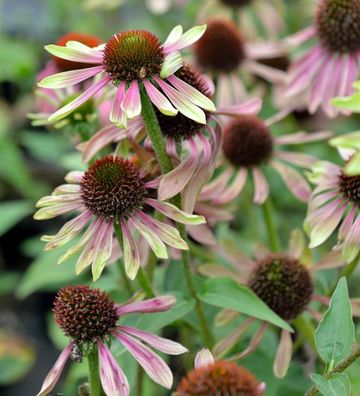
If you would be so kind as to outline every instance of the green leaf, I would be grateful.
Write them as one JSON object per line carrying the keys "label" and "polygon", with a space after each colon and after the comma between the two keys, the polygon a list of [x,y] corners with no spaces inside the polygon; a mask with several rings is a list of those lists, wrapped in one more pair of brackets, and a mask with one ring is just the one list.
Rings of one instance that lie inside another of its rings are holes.
{"label": "green leaf", "polygon": [[147,331],[153,332],[166,326],[182,318],[190,312],[192,311],[195,305],[195,300],[187,300],[179,294],[175,294],[177,299],[177,303],[171,310],[163,312],[150,314],[142,314],[136,326]]}
{"label": "green leaf", "polygon": [[58,259],[70,246],[63,246],[58,249],[41,253],[31,264],[20,281],[20,282],[16,291],[17,298],[24,298],[38,290],[54,290],[71,282],[76,280],[76,283],[81,283],[84,278],[75,275],[75,262],[77,257],[73,257],[66,262],[60,265],[56,264]]}
{"label": "green leaf", "polygon": [[351,392],[351,384],[346,374],[340,373],[336,373],[328,379],[318,374],[313,374],[310,376],[312,380],[315,384],[319,391],[323,396],[350,396]]}
{"label": "green leaf", "polygon": [[349,97],[345,97],[341,98],[340,97],[332,99],[330,102],[335,106],[339,108],[351,110],[349,111],[354,112],[360,112],[360,93],[357,93]]}
{"label": "green leaf", "polygon": [[228,278],[217,278],[206,281],[202,292],[199,296],[201,300],[211,305],[238,311],[250,316],[269,322],[279,327],[292,332],[292,328],[266,305],[260,298],[247,287],[243,286]]}
{"label": "green leaf", "polygon": [[352,318],[351,306],[348,293],[346,278],[342,276],[331,299],[329,307],[315,332],[315,342],[317,350],[322,360],[332,367],[337,363],[344,359],[351,351],[352,345],[354,338],[354,326]]}
{"label": "green leaf", "polygon": [[1,218],[0,227],[0,237],[4,234],[26,216],[34,211],[34,207],[32,203],[28,201],[10,201],[8,202],[4,202],[0,204],[0,220]]}

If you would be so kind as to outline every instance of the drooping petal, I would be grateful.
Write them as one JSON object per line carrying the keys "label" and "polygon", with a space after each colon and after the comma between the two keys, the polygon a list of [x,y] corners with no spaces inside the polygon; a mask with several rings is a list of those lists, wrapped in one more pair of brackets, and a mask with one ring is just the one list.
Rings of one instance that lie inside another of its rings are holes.
{"label": "drooping petal", "polygon": [[63,369],[66,363],[70,356],[73,347],[73,343],[71,341],[70,344],[62,351],[54,365],[46,377],[44,381],[41,389],[37,396],[46,396],[52,391],[59,379]]}
{"label": "drooping petal", "polygon": [[88,100],[90,98],[93,96],[107,84],[112,79],[108,76],[104,77],[104,78],[97,82],[89,88],[82,94],[72,101],[54,113],[49,117],[49,121],[54,122],[60,120],[65,117]]}
{"label": "drooping petal", "polygon": [[120,330],[140,339],[148,344],[152,347],[164,353],[172,355],[177,355],[182,354],[188,352],[188,349],[184,347],[180,344],[171,340],[158,336],[142,330],[127,326],[118,326],[117,330]]}
{"label": "drooping petal", "polygon": [[309,154],[302,153],[296,152],[291,152],[282,151],[278,152],[274,152],[273,155],[275,157],[292,164],[298,166],[311,169],[312,167],[318,160],[316,157]]}
{"label": "drooping petal", "polygon": [[107,396],[130,396],[130,387],[127,379],[124,373],[119,365],[116,360],[106,346],[100,341],[98,341],[99,354],[100,366],[100,378],[103,389]]}
{"label": "drooping petal", "polygon": [[110,116],[110,121],[116,124],[117,126],[126,128],[127,124],[127,118],[121,106],[123,99],[124,101],[126,86],[126,82],[122,81],[117,89],[112,105]]}
{"label": "drooping petal", "polygon": [[72,70],[51,75],[46,77],[38,83],[38,86],[46,88],[55,89],[62,88],[74,85],[96,75],[104,70],[102,66],[97,66],[78,70]]}
{"label": "drooping petal", "polygon": [[179,209],[174,205],[167,202],[161,202],[157,200],[150,198],[146,198],[145,202],[166,216],[177,222],[194,225],[207,223],[204,217],[187,213]]}
{"label": "drooping petal", "polygon": [[308,202],[309,198],[311,194],[311,189],[306,180],[299,172],[292,168],[287,166],[280,162],[276,160],[272,161],[272,165],[278,172],[289,189],[293,194],[298,199],[303,202]]}
{"label": "drooping petal", "polygon": [[337,250],[333,250],[314,265],[309,269],[312,271],[321,271],[323,270],[337,268],[342,266],[345,265],[345,261],[341,251]]}
{"label": "drooping petal", "polygon": [[206,110],[214,112],[216,109],[214,103],[206,96],[190,85],[185,82],[174,75],[170,75],[167,79],[176,89],[188,98],[191,102],[200,107]]}
{"label": "drooping petal", "polygon": [[343,248],[343,254],[345,258],[348,263],[354,260],[359,252],[360,248],[360,216],[359,213],[351,228],[345,238]]}
{"label": "drooping petal", "polygon": [[263,204],[267,198],[269,193],[269,187],[264,175],[260,169],[256,167],[252,169],[252,173],[254,181],[255,190],[254,199],[254,203],[259,204]]}
{"label": "drooping petal", "polygon": [[155,382],[163,386],[168,389],[170,389],[172,385],[173,381],[173,376],[171,371],[165,362],[155,353],[147,347],[137,340],[131,336],[123,333],[117,333],[115,334],[118,339],[133,356],[143,368],[150,378]]}
{"label": "drooping petal", "polygon": [[212,354],[209,349],[204,348],[196,354],[194,365],[196,370],[197,369],[201,367],[205,367],[215,362],[215,360]]}
{"label": "drooping petal", "polygon": [[291,232],[289,244],[289,255],[297,259],[300,259],[304,251],[305,247],[305,240],[303,231],[299,229],[296,229]]}
{"label": "drooping petal", "polygon": [[136,243],[125,221],[121,219],[121,227],[123,234],[123,238],[124,242],[122,247],[124,256],[124,261],[125,269],[127,276],[131,279],[135,278],[141,263],[140,262],[140,256],[138,248]]}
{"label": "drooping petal", "polygon": [[226,188],[223,192],[219,192],[218,197],[216,197],[213,201],[214,204],[219,205],[225,204],[230,202],[233,200],[240,194],[244,187],[247,179],[248,172],[246,168],[240,168],[236,174],[234,179],[231,183],[231,185]]}
{"label": "drooping petal", "polygon": [[94,246],[94,250],[92,264],[92,268],[93,280],[96,281],[100,277],[105,266],[108,262],[112,252],[113,236],[113,226],[111,222],[107,223],[106,221],[103,221],[98,241]]}
{"label": "drooping petal", "polygon": [[161,79],[155,76],[154,78],[160,87],[167,96],[170,99],[172,103],[178,110],[181,113],[185,116],[201,124],[206,124],[206,118],[205,114],[202,109],[192,103],[185,95],[181,93]]}
{"label": "drooping petal", "polygon": [[134,118],[140,115],[141,111],[141,104],[139,87],[138,83],[135,79],[134,81],[132,81],[129,87],[126,92],[125,96],[121,104],[122,111],[123,110],[126,114],[129,119],[130,119]]}
{"label": "drooping petal", "polygon": [[286,330],[282,330],[280,340],[274,363],[274,374],[279,378],[284,378],[288,370],[289,365],[291,360],[292,350],[292,342],[290,333]]}
{"label": "drooping petal", "polygon": [[144,79],[143,82],[144,86],[149,97],[152,103],[158,108],[160,112],[168,116],[175,116],[178,112],[178,110],[174,108],[168,99],[152,84],[148,80]]}
{"label": "drooping petal", "polygon": [[158,235],[161,240],[168,245],[173,247],[177,249],[185,250],[189,249],[185,241],[181,237],[178,230],[172,226],[168,224],[163,223],[153,218],[142,212],[141,211],[138,215],[142,222],[157,235]]}
{"label": "drooping petal", "polygon": [[259,98],[253,98],[239,104],[224,106],[218,107],[216,110],[216,114],[234,116],[250,114],[256,114],[261,110],[262,104],[262,100]]}
{"label": "drooping petal", "polygon": [[121,316],[126,314],[137,313],[146,313],[161,312],[166,311],[172,308],[176,303],[176,297],[168,295],[166,296],[161,296],[150,299],[147,300],[124,304],[117,307],[117,315]]}
{"label": "drooping petal", "polygon": [[167,250],[165,245],[159,237],[159,236],[153,233],[151,229],[147,226],[140,220],[134,217],[129,219],[129,223],[133,225],[134,229],[135,227],[145,239],[156,256],[157,257],[163,259],[167,259],[168,257]]}

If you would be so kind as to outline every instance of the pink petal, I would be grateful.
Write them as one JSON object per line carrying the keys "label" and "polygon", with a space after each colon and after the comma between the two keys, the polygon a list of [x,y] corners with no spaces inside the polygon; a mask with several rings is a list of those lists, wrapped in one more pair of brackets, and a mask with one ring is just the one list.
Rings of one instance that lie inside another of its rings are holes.
{"label": "pink petal", "polygon": [[212,246],[216,246],[216,240],[214,235],[210,229],[207,225],[197,225],[195,226],[187,225],[186,228],[188,234],[196,241],[202,244]]}
{"label": "pink petal", "polygon": [[304,202],[308,202],[309,198],[311,194],[311,190],[306,180],[299,172],[292,168],[278,161],[273,161],[272,165],[279,173],[282,178],[289,189],[300,201]]}
{"label": "pink petal", "polygon": [[57,121],[65,117],[77,108],[79,107],[98,92],[100,90],[112,79],[108,76],[106,76],[86,90],[86,91],[74,100],[63,107],[54,113],[49,117],[49,121]]}
{"label": "pink petal", "polygon": [[117,314],[118,316],[134,313],[146,313],[161,312],[166,311],[172,308],[176,303],[176,297],[170,296],[161,296],[146,300],[118,306],[117,309]]}
{"label": "pink petal", "polygon": [[267,198],[269,193],[269,187],[264,175],[260,169],[256,167],[252,168],[252,173],[254,181],[255,188],[254,203],[259,204],[263,204]]}
{"label": "pink petal", "polygon": [[60,355],[52,368],[46,377],[44,381],[41,389],[37,396],[45,396],[49,394],[53,389],[57,383],[59,379],[63,369],[71,353],[74,344],[72,342],[64,349]]}
{"label": "pink petal", "polygon": [[156,87],[147,80],[145,79],[143,82],[144,86],[149,97],[151,101],[159,110],[162,113],[169,116],[174,116],[176,115],[178,111],[174,108],[170,102]]}
{"label": "pink petal", "polygon": [[316,29],[314,26],[310,26],[290,36],[286,39],[287,44],[291,45],[292,46],[297,47],[301,44],[308,40],[316,35]]}
{"label": "pink petal", "polygon": [[121,106],[125,96],[126,85],[126,81],[122,81],[117,89],[113,102],[110,115],[110,121],[120,126],[126,127],[126,117]]}
{"label": "pink petal", "polygon": [[125,96],[121,104],[121,109],[125,112],[129,119],[131,119],[141,114],[141,106],[140,95],[138,83],[135,79],[135,81],[132,81],[129,87],[126,92]]}
{"label": "pink petal", "polygon": [[121,330],[121,331],[136,337],[150,345],[152,347],[164,353],[172,355],[177,355],[182,354],[188,352],[188,350],[180,344],[171,340],[170,340],[133,327],[123,326],[118,326],[117,330]]}
{"label": "pink petal", "polygon": [[130,395],[130,387],[127,379],[124,373],[118,363],[112,355],[106,346],[100,341],[98,341],[99,354],[100,364],[100,377],[102,386],[107,396],[126,396]]}
{"label": "pink petal", "polygon": [[171,371],[165,362],[160,357],[147,347],[137,340],[131,336],[120,333],[115,334],[118,339],[133,356],[138,362],[153,381],[169,389],[171,388],[173,381],[173,376]]}
{"label": "pink petal", "polygon": [[234,179],[229,187],[225,188],[227,189],[222,192],[219,192],[218,197],[213,200],[214,205],[220,205],[228,203],[235,199],[241,192],[246,183],[248,172],[246,168],[241,168],[236,174]]}
{"label": "pink petal", "polygon": [[223,106],[219,108],[217,108],[216,113],[217,114],[233,116],[251,114],[256,114],[261,110],[262,104],[262,100],[259,98],[254,98],[242,103],[233,105]]}
{"label": "pink petal", "polygon": [[125,270],[127,275],[131,280],[135,279],[137,273],[141,264],[139,251],[136,243],[125,221],[121,219],[121,227],[123,234],[123,244],[122,248],[124,256],[124,262]]}

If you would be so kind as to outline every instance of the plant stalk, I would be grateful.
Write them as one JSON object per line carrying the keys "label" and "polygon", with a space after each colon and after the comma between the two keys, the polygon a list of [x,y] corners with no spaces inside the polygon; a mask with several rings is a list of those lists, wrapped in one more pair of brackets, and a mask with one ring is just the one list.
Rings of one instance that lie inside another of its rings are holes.
{"label": "plant stalk", "polygon": [[88,363],[89,376],[90,394],[92,396],[101,396],[105,393],[103,393],[101,384],[100,380],[99,369],[99,365],[98,348],[96,344],[94,344],[92,349],[88,356],[87,355]]}

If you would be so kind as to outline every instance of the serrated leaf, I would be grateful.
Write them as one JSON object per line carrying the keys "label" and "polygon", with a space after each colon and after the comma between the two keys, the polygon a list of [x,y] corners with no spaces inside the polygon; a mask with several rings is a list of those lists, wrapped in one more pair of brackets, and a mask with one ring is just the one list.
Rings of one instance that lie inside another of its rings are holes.
{"label": "serrated leaf", "polygon": [[282,319],[274,312],[251,290],[247,287],[243,286],[229,278],[217,278],[206,281],[202,292],[199,296],[199,298],[208,304],[238,311],[250,316],[266,321],[291,332],[293,331],[289,324]]}
{"label": "serrated leaf", "polygon": [[348,293],[346,278],[342,276],[332,296],[328,310],[325,313],[315,333],[315,344],[318,352],[323,361],[333,367],[333,365],[344,359],[351,351],[352,345],[354,338],[354,324],[352,318],[351,306]]}
{"label": "serrated leaf", "polygon": [[336,373],[328,379],[318,374],[313,374],[310,376],[312,380],[315,384],[319,391],[323,396],[350,396],[351,392],[351,384],[346,374],[340,373]]}

